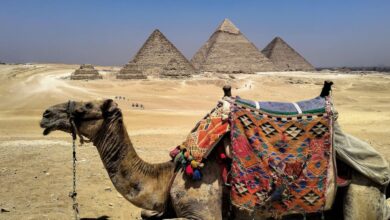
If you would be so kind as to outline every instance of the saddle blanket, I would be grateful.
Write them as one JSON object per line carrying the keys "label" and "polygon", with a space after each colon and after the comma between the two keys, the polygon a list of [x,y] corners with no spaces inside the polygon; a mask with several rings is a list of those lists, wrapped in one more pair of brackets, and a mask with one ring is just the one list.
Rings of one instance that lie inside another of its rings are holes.
{"label": "saddle blanket", "polygon": [[333,140],[333,120],[330,102],[327,98],[318,98],[298,103],[279,103],[265,102],[259,103],[238,98],[230,99],[230,118],[232,149],[231,188],[231,199],[234,206],[252,211],[259,212],[273,217],[296,213],[307,213],[320,212],[331,208],[335,194],[335,174]]}
{"label": "saddle blanket", "polygon": [[230,127],[228,117],[230,109],[223,108],[225,107],[221,105],[215,108],[200,121],[198,123],[188,136],[183,144],[195,161],[201,162],[203,158],[207,158],[208,154],[212,151],[214,147],[229,130],[230,132]]}
{"label": "saddle blanket", "polygon": [[226,133],[230,132],[231,141],[230,148],[232,160],[230,173],[231,195],[232,204],[237,207],[275,217],[290,214],[319,212],[330,209],[334,199],[336,185],[333,142],[333,120],[330,100],[321,97],[296,103],[266,102],[256,102],[238,98],[226,98],[197,124],[182,144],[171,151],[171,156],[177,163],[181,164],[187,175],[191,176],[195,181],[200,179],[203,162]]}
{"label": "saddle blanket", "polygon": [[183,143],[175,148],[170,153],[170,155],[176,164],[180,164],[187,174],[195,180],[200,180],[202,175],[200,170],[203,166],[203,161],[220,141],[226,133],[227,134],[230,130],[230,125],[228,120],[228,116],[230,112],[229,106],[220,102],[216,108],[215,108],[200,121],[197,124],[192,130]]}

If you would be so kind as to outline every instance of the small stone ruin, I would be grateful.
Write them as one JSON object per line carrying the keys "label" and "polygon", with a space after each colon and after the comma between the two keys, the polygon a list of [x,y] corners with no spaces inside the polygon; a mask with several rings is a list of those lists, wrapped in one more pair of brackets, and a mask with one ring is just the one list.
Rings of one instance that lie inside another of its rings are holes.
{"label": "small stone ruin", "polygon": [[180,62],[176,59],[172,58],[164,68],[160,74],[160,78],[172,78],[179,79],[192,77],[190,76],[196,73],[192,66],[187,63]]}
{"label": "small stone ruin", "polygon": [[95,68],[90,64],[82,64],[79,69],[75,70],[76,71],[71,74],[71,80],[92,80],[101,79],[103,78]]}
{"label": "small stone ruin", "polygon": [[141,70],[139,69],[138,65],[131,61],[122,68],[119,72],[116,77],[118,79],[146,79],[147,77],[147,76],[143,74]]}

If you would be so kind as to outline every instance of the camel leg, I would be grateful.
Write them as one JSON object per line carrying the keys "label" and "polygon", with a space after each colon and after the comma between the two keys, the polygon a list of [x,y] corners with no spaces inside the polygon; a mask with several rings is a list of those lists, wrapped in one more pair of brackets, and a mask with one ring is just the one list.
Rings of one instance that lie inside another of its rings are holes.
{"label": "camel leg", "polygon": [[170,193],[173,207],[178,218],[207,220],[222,219],[222,202],[223,182],[221,176],[221,171],[219,165],[211,159],[205,163],[205,167],[201,169],[203,172],[202,180],[198,181],[195,181],[188,177],[182,170],[178,172],[171,189]]}
{"label": "camel leg", "polygon": [[344,220],[381,220],[388,219],[389,211],[390,210],[385,198],[385,194],[375,185],[369,180],[365,177],[359,174],[354,174],[351,185],[349,186],[344,199]]}

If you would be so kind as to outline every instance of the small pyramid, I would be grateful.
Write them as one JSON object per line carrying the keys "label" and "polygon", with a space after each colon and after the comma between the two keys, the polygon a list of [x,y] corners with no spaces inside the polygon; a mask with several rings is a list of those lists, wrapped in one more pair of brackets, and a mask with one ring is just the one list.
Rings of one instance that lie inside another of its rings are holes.
{"label": "small pyramid", "polygon": [[130,62],[124,66],[119,72],[116,77],[118,79],[146,79],[147,77],[146,75],[142,74],[142,71],[140,71],[137,65],[134,62]]}
{"label": "small pyramid", "polygon": [[148,75],[159,76],[163,69],[168,63],[171,59],[175,59],[179,62],[181,66],[189,71],[194,73],[194,69],[192,65],[178,49],[156,28],[137,53],[132,61],[137,67],[144,75]]}
{"label": "small pyramid", "polygon": [[272,61],[277,68],[281,71],[311,71],[316,70],[309,62],[290,46],[280,37],[275,37],[262,51],[263,54]]}
{"label": "small pyramid", "polygon": [[187,78],[191,77],[191,75],[195,74],[195,70],[194,69],[190,70],[187,67],[187,66],[173,58],[168,63],[164,68],[161,74],[160,75],[161,78],[177,78],[175,79]]}
{"label": "small pyramid", "polygon": [[89,64],[82,64],[79,69],[75,70],[76,71],[72,73],[70,79],[73,80],[90,80],[101,79],[103,78],[96,69],[94,69],[93,65]]}
{"label": "small pyramid", "polygon": [[191,62],[196,69],[201,71],[208,72],[237,73],[252,73],[266,71],[273,71],[275,68],[271,61],[267,58],[258,50],[254,44],[249,41],[229,19],[225,19],[223,21],[208,40],[197,52],[191,60]]}

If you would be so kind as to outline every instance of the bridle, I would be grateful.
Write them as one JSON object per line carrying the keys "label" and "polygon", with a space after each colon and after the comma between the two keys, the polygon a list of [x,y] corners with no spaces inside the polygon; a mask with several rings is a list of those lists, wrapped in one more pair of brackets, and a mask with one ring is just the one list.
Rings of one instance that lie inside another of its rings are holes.
{"label": "bridle", "polygon": [[79,131],[76,125],[75,120],[75,106],[76,106],[74,101],[69,100],[68,102],[66,111],[69,119],[69,122],[71,126],[71,131],[72,139],[75,140],[77,139],[77,136],[79,136],[80,142],[82,144],[86,142],[90,142],[90,140],[85,140],[83,136]]}
{"label": "bridle", "polygon": [[77,200],[76,181],[76,160],[77,162],[76,153],[76,142],[77,136],[79,137],[81,145],[86,142],[92,142],[89,140],[85,140],[83,136],[79,131],[76,125],[75,121],[76,117],[75,112],[75,107],[76,105],[74,101],[69,100],[67,105],[66,112],[68,116],[71,129],[72,142],[73,154],[72,152],[73,160],[73,189],[70,193],[69,191],[69,197],[73,199],[72,200],[73,204],[72,207],[74,211],[74,218],[75,220],[79,220],[80,218],[79,213],[79,209]]}
{"label": "bridle", "polygon": [[[67,105],[66,112],[69,119],[70,126],[71,130],[72,141],[73,155],[72,153],[73,159],[73,189],[70,193],[69,191],[69,197],[73,199],[72,200],[73,204],[72,207],[74,211],[74,218],[75,220],[79,220],[80,219],[78,203],[77,202],[76,180],[76,160],[77,162],[76,153],[76,142],[77,136],[79,137],[81,145],[86,142],[91,142],[91,140],[85,140],[83,136],[79,131],[76,125],[77,116],[76,113],[76,107],[75,109],[76,103],[73,101],[69,100]],[[96,120],[104,118],[105,117],[97,117],[95,118],[90,118],[85,120]]]}
{"label": "bridle", "polygon": [[76,145],[75,143],[77,138],[77,134],[79,134],[81,144],[83,143],[82,141],[82,137],[79,133],[74,121],[75,103],[74,101],[69,100],[68,102],[66,111],[69,119],[69,121],[71,128],[72,142],[73,154],[73,191],[69,193],[69,197],[72,198],[73,203],[72,207],[74,211],[74,218],[75,220],[79,220],[80,218],[79,213],[79,209],[77,201],[76,180],[76,160],[77,162],[76,153]]}

